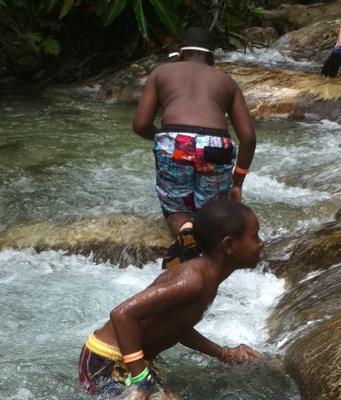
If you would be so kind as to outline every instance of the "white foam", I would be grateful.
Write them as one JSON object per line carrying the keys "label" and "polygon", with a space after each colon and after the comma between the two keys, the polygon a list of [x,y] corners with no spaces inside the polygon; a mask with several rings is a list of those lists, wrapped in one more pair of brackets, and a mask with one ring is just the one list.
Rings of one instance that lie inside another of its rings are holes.
{"label": "white foam", "polygon": [[307,206],[316,201],[320,201],[330,199],[330,194],[326,192],[320,192],[298,187],[288,186],[284,183],[280,182],[274,177],[262,175],[260,176],[255,173],[250,173],[248,178],[245,183],[245,191],[249,199],[257,199],[257,201],[262,201],[274,203],[284,203],[293,206]]}
{"label": "white foam", "polygon": [[290,57],[283,54],[277,49],[272,47],[273,48],[255,48],[251,53],[250,49],[246,49],[246,51],[236,51],[226,52],[220,49],[216,51],[217,59],[218,62],[241,63],[247,63],[267,66],[282,67],[293,67],[303,69],[316,69],[320,65],[309,61],[297,61]]}

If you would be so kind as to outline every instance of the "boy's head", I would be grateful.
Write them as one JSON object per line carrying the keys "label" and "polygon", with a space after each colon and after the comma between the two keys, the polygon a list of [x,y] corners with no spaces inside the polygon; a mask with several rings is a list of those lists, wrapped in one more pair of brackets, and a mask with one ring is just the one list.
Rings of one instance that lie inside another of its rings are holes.
{"label": "boy's head", "polygon": [[189,27],[183,32],[181,39],[181,44],[180,53],[182,58],[186,58],[186,55],[190,56],[194,54],[201,55],[205,61],[209,64],[213,64],[214,60],[213,53],[216,46],[214,37],[212,33],[208,30],[203,28],[197,27]]}
{"label": "boy's head", "polygon": [[258,236],[259,227],[257,218],[251,209],[243,204],[234,202],[222,198],[212,200],[205,204],[197,213],[194,219],[193,227],[194,235],[199,245],[207,255],[211,255],[218,250],[221,251],[232,260],[237,267],[255,267],[259,259],[263,243]]}

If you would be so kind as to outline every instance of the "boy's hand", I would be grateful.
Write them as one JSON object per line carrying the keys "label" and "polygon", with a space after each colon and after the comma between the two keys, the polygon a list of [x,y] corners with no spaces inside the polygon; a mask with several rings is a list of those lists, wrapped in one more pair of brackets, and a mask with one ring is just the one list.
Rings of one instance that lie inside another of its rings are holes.
{"label": "boy's hand", "polygon": [[176,400],[176,398],[174,394],[168,389],[164,388],[159,388],[158,390],[144,389],[139,389],[132,392],[126,399],[127,400],[148,400],[146,399],[153,400]]}
{"label": "boy's hand", "polygon": [[224,362],[229,362],[238,364],[245,363],[250,363],[260,361],[263,357],[260,353],[254,350],[248,346],[243,344],[231,349],[226,347],[222,349],[221,357],[218,358]]}
{"label": "boy's hand", "polygon": [[153,392],[153,390],[149,389],[137,389],[139,390],[135,390],[127,397],[125,398],[128,400],[148,400]]}

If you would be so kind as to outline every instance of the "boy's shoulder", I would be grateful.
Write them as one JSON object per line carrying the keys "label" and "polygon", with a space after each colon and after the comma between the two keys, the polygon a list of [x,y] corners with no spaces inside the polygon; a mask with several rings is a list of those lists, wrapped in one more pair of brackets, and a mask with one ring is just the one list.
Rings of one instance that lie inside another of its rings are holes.
{"label": "boy's shoulder", "polygon": [[194,283],[199,286],[204,285],[208,264],[206,259],[203,257],[198,257],[191,259],[182,263],[175,267],[173,267],[178,279],[180,280],[184,279],[189,281],[194,284]]}

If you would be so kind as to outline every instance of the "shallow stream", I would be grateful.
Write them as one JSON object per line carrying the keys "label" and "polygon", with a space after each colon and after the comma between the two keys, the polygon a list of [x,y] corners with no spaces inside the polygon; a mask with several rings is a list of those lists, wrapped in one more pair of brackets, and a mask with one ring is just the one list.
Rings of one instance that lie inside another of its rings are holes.
{"label": "shallow stream", "polygon": [[[35,221],[58,221],[66,224],[78,218],[125,212],[158,218],[160,212],[154,189],[154,166],[150,142],[144,141],[133,134],[130,127],[133,111],[131,107],[86,103],[52,103],[36,96],[0,98],[0,232],[12,224]],[[149,283],[160,273],[160,262],[148,264],[143,270],[131,266],[126,269],[115,268],[109,263],[95,265],[90,258],[79,256],[66,256],[63,252],[47,251],[38,254],[32,249],[15,250],[7,249],[0,252],[0,302],[2,319],[0,333],[0,399],[27,400],[72,400],[89,398],[79,391],[77,383],[77,365],[80,349],[88,334],[105,321],[114,306]],[[330,220],[338,207],[341,189],[341,126],[325,121],[317,124],[271,121],[257,123],[258,146],[251,172],[245,182],[244,199],[257,213],[261,222],[261,235],[266,239],[306,230],[322,221]],[[162,354],[159,361],[168,378],[170,387],[183,399],[270,400],[300,399],[297,387],[284,371],[278,357],[265,362],[260,366],[237,367],[227,366],[179,346]],[[269,346],[266,319],[284,291],[284,281],[265,271],[262,264],[256,270],[237,272],[222,285],[216,300],[197,329],[220,344],[234,346],[242,342],[270,354],[280,356],[276,343]]]}

